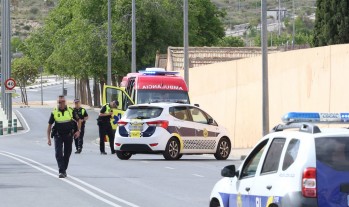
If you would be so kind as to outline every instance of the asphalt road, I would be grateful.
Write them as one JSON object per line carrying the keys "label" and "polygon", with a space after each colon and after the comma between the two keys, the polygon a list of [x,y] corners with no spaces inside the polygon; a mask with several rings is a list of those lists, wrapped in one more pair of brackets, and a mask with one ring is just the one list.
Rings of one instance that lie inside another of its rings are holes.
{"label": "asphalt road", "polygon": [[87,124],[84,148],[82,154],[78,155],[72,154],[68,171],[68,179],[58,179],[57,165],[54,156],[54,148],[47,146],[45,133],[50,112],[49,108],[22,108],[13,110],[18,112],[25,118],[26,123],[22,120],[24,127],[28,122],[28,127],[16,135],[0,137],[0,206],[12,207],[23,206],[30,207],[53,206],[104,206],[181,207],[199,207],[208,206],[210,192],[213,186],[220,178],[220,170],[225,166],[231,164],[239,165],[239,161],[230,160],[226,161],[216,161],[211,155],[195,156],[184,156],[180,161],[165,161],[161,155],[136,155],[127,161],[118,160],[115,155],[99,155],[99,148],[95,142],[97,137],[96,112],[89,110],[90,118]]}
{"label": "asphalt road", "polygon": [[[57,99],[58,95],[64,94],[63,93],[63,88],[62,84],[58,84],[60,85],[56,85],[43,87],[43,101],[52,101]],[[31,89],[27,89],[27,94],[28,100],[29,102],[36,101],[41,101],[41,88],[39,87],[40,88]],[[67,94],[66,98],[69,100],[74,100],[75,95],[74,92],[74,83],[75,82],[71,81],[70,82],[65,84],[64,87],[67,88]],[[22,98],[18,97],[13,99],[14,102],[20,102]],[[21,93],[19,89],[17,93]]]}

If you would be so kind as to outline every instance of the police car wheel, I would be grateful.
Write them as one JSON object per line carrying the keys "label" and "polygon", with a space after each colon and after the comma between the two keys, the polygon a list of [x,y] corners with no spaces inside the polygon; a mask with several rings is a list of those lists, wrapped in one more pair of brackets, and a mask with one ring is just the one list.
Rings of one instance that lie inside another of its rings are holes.
{"label": "police car wheel", "polygon": [[163,154],[164,158],[167,160],[176,160],[180,159],[181,156],[180,151],[180,144],[177,138],[171,138],[168,142],[165,150]]}
{"label": "police car wheel", "polygon": [[121,160],[127,160],[131,158],[132,154],[128,152],[118,151],[116,151],[116,153],[117,157]]}
{"label": "police car wheel", "polygon": [[226,138],[222,138],[219,142],[218,144],[216,153],[214,155],[217,160],[226,160],[229,156],[231,149],[231,145],[230,141]]}

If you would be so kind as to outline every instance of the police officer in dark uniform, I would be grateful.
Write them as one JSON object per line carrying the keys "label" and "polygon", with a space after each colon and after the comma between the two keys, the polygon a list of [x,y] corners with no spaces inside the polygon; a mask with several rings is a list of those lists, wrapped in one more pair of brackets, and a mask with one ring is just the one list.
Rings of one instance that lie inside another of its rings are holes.
{"label": "police officer in dark uniform", "polygon": [[83,139],[85,131],[85,124],[88,119],[88,115],[86,109],[82,107],[81,106],[80,101],[79,99],[75,99],[74,102],[75,105],[74,110],[74,114],[76,115],[75,120],[77,121],[81,120],[81,129],[80,136],[74,140],[76,148],[76,150],[75,154],[79,154],[82,152],[83,144]]}
{"label": "police officer in dark uniform", "polygon": [[108,134],[111,151],[111,154],[115,154],[114,145],[114,139],[115,133],[111,125],[111,119],[113,115],[113,111],[112,108],[116,108],[119,104],[116,100],[106,104],[101,108],[98,119],[97,118],[99,128],[100,144],[100,151],[102,155],[106,155],[105,148],[104,137]]}
{"label": "police officer in dark uniform", "polygon": [[[48,125],[47,132],[48,145],[51,146],[51,142],[50,135],[54,138],[55,150],[55,155],[57,162],[59,170],[59,178],[63,178],[67,177],[66,171],[68,167],[70,155],[71,155],[72,149],[73,138],[79,137],[80,133],[81,125],[81,121],[75,122],[74,117],[73,110],[71,107],[67,107],[65,97],[63,96],[59,96],[58,101],[58,106],[52,112],[49,121]],[[52,127],[53,123],[55,125]]]}

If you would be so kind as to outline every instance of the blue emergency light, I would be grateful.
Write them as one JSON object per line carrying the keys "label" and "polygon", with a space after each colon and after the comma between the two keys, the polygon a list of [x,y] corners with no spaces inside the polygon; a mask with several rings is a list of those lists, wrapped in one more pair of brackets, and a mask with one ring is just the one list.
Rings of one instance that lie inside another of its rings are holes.
{"label": "blue emergency light", "polygon": [[165,69],[161,68],[146,68],[146,70],[142,70],[138,72],[146,75],[175,75],[179,74],[179,72],[173,71],[166,71]]}
{"label": "blue emergency light", "polygon": [[307,112],[289,112],[282,117],[282,121],[285,123],[296,123],[303,122],[322,123],[348,123],[349,121],[349,113],[327,113]]}

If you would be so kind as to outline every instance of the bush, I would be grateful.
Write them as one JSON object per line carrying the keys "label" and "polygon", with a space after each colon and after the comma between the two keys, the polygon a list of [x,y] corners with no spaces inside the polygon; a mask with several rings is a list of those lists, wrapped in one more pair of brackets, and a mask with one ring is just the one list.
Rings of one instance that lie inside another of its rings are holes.
{"label": "bush", "polygon": [[236,37],[231,36],[227,37],[224,37],[219,41],[217,46],[224,47],[242,47],[244,46],[244,42],[241,37]]}
{"label": "bush", "polygon": [[36,14],[35,15],[39,13],[39,8],[35,7],[31,7],[30,10],[31,15],[32,14]]}

